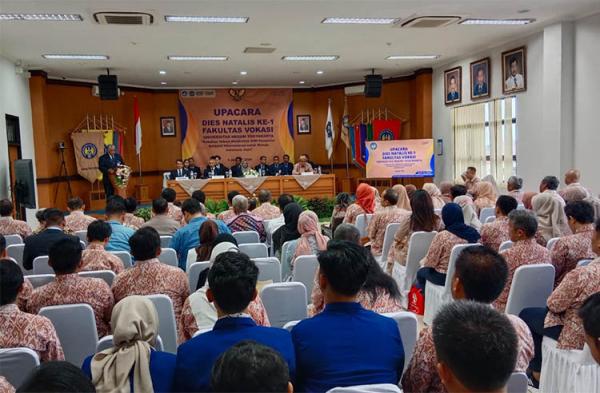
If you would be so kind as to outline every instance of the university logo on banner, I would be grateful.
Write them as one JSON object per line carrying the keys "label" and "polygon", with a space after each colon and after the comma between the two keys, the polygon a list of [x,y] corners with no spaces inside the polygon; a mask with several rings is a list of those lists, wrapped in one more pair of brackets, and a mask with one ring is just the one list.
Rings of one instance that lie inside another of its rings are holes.
{"label": "university logo on banner", "polygon": [[91,183],[94,183],[98,178],[100,173],[99,168],[99,156],[104,150],[104,136],[102,132],[75,132],[70,135],[73,143],[78,175],[79,174]]}

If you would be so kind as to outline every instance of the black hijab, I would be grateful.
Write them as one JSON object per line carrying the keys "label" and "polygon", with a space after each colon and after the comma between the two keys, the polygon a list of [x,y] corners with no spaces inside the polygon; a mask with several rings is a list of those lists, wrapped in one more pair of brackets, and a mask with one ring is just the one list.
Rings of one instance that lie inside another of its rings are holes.
{"label": "black hijab", "polygon": [[295,203],[290,203],[285,206],[283,213],[285,224],[274,232],[273,236],[273,240],[275,251],[279,251],[284,243],[288,241],[297,239],[301,236],[298,230],[298,219],[303,210],[299,204]]}

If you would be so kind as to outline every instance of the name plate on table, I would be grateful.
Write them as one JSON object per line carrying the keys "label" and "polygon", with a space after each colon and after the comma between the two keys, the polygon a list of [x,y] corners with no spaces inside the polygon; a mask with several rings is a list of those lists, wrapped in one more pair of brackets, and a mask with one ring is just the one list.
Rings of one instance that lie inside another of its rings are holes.
{"label": "name plate on table", "polygon": [[312,172],[304,172],[300,174],[303,176],[306,175],[314,175],[314,173]]}
{"label": "name plate on table", "polygon": [[216,175],[211,177],[213,178],[211,179],[225,179],[225,176],[221,175],[217,176]]}
{"label": "name plate on table", "polygon": [[181,176],[183,177],[176,177],[175,181],[176,180],[188,180],[190,179],[186,176]]}

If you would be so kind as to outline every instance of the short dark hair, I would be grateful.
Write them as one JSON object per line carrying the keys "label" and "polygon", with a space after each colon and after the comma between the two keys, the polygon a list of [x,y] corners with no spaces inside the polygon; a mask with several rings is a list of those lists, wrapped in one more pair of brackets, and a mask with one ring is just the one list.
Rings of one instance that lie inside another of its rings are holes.
{"label": "short dark hair", "polygon": [[44,210],[44,221],[46,222],[47,226],[60,225],[64,220],[64,214],[61,210],[54,208],[48,208]]}
{"label": "short dark hair", "polygon": [[545,184],[547,188],[551,190],[555,190],[559,188],[558,187],[560,183],[559,179],[555,176],[547,176],[542,179],[542,184]]}
{"label": "short dark hair", "polygon": [[1,200],[0,201],[0,216],[4,217],[6,216],[10,216],[12,213],[13,209],[13,205],[11,200],[6,198]]}
{"label": "short dark hair", "polygon": [[581,307],[578,312],[579,317],[583,320],[583,326],[585,331],[588,335],[597,339],[600,338],[600,292],[596,292],[598,293],[593,294],[586,299]]}
{"label": "short dark hair", "polygon": [[135,212],[138,206],[138,201],[133,197],[129,197],[125,199],[125,202],[126,212],[131,213]]}
{"label": "short dark hair", "polygon": [[18,265],[11,259],[0,259],[0,306],[12,303],[16,300],[20,289],[24,281],[23,273]]}
{"label": "short dark hair", "polygon": [[487,392],[500,389],[505,386],[515,367],[517,356],[518,340],[514,327],[507,317],[487,305],[470,301],[455,301],[444,306],[435,317],[432,327],[434,344],[438,361],[446,365],[463,386],[472,391]]}
{"label": "short dark hair", "polygon": [[149,227],[143,227],[139,229],[130,237],[128,242],[131,250],[131,255],[138,261],[143,261],[155,258],[161,248],[160,237],[156,229]]}
{"label": "short dark hair", "polygon": [[238,156],[234,158],[236,159],[234,160],[238,160],[242,161],[242,157]]}
{"label": "short dark hair", "polygon": [[262,158],[267,159],[267,156],[263,155],[262,154],[259,158],[259,160],[260,160],[264,159]]}
{"label": "short dark hair", "polygon": [[176,163],[180,163],[179,162],[183,163],[183,160],[181,158],[177,158],[179,159],[176,159]]}
{"label": "short dark hair", "polygon": [[351,224],[346,223],[342,223],[337,226],[334,233],[334,240],[343,240],[351,242],[357,244],[359,244],[361,236],[360,232],[356,226]]}
{"label": "short dark hair", "polygon": [[261,204],[270,202],[271,198],[271,193],[269,190],[265,189],[261,189],[258,193],[258,199]]}
{"label": "short dark hair", "polygon": [[174,189],[170,188],[164,188],[161,193],[161,197],[165,199],[168,202],[173,203],[176,199],[176,193]]}
{"label": "short dark hair", "polygon": [[564,209],[566,216],[574,218],[578,223],[585,224],[589,224],[594,222],[595,212],[593,206],[589,202],[585,201],[575,201],[567,203]]}
{"label": "short dark hair", "polygon": [[459,196],[462,196],[467,194],[467,187],[463,185],[453,185],[450,190],[450,194],[453,199]]}
{"label": "short dark hair", "polygon": [[288,154],[285,154],[281,157],[285,158],[286,156],[289,160],[290,156]]}
{"label": "short dark hair", "polygon": [[191,198],[198,200],[199,202],[204,204],[206,200],[206,194],[201,190],[196,190],[192,193]]}
{"label": "short dark hair", "polygon": [[195,199],[191,198],[189,198],[184,201],[181,207],[182,212],[194,215],[195,214],[199,213],[202,209],[199,201]]}
{"label": "short dark hair", "polygon": [[75,272],[81,260],[82,252],[82,247],[79,238],[72,236],[70,236],[59,240],[50,246],[48,254],[49,258],[49,262],[56,274],[69,274]]}
{"label": "short dark hair", "polygon": [[67,202],[67,207],[71,210],[77,210],[81,209],[84,205],[84,204],[83,200],[79,197],[72,197],[74,198],[70,198]]}
{"label": "short dark hair", "polygon": [[472,171],[476,172],[478,170],[474,167],[472,166],[468,166],[470,167],[467,167],[467,171]]}
{"label": "short dark hair", "polygon": [[517,57],[516,56],[512,56],[514,57],[511,57],[509,61],[509,65],[512,65],[513,63],[517,63],[517,66],[519,62],[518,61]]}
{"label": "short dark hair", "polygon": [[360,245],[346,241],[333,240],[329,242],[326,250],[319,253],[318,258],[321,273],[324,274],[332,288],[339,293],[348,296],[352,296],[357,294],[365,282],[369,271],[369,263],[366,249]]}
{"label": "short dark hair", "polygon": [[283,210],[287,204],[294,202],[293,196],[289,194],[281,194],[278,198],[278,204],[280,208],[281,211],[284,211]]}
{"label": "short dark hair", "polygon": [[218,392],[286,392],[290,379],[288,365],[278,352],[266,346],[250,340],[244,340],[231,347],[217,358],[212,369],[211,383],[213,391]]}
{"label": "short dark hair", "polygon": [[167,212],[168,210],[168,204],[167,200],[161,197],[154,200],[153,199],[152,205],[152,209],[155,214],[163,214]]}
{"label": "short dark hair", "polygon": [[87,232],[87,236],[88,242],[99,241],[103,241],[111,236],[112,232],[112,227],[106,221],[102,220],[95,220],[88,225]]}
{"label": "short dark hair", "polygon": [[481,246],[471,246],[464,249],[459,255],[455,264],[455,276],[459,278],[463,286],[465,294],[467,299],[483,303],[492,303],[502,292],[507,280],[508,274],[508,266],[504,258],[497,252],[489,247]]}
{"label": "short dark hair", "polygon": [[496,206],[504,215],[508,216],[509,213],[514,210],[517,209],[518,205],[518,201],[513,197],[506,195],[500,195],[496,201]]}
{"label": "short dark hair", "polygon": [[221,156],[219,155],[214,155],[213,157],[214,159],[218,159],[221,160]]}
{"label": "short dark hair", "polygon": [[391,188],[389,188],[384,191],[383,195],[383,199],[387,201],[390,205],[394,206],[398,203],[399,197],[399,195],[397,191]]}
{"label": "short dark hair", "polygon": [[516,176],[512,176],[508,178],[507,183],[508,184],[512,185],[514,188],[519,190],[522,188],[523,184],[523,179]]}
{"label": "short dark hair", "polygon": [[51,392],[64,392],[95,393],[96,390],[89,377],[82,372],[77,366],[65,361],[52,361],[45,362],[35,368],[23,383],[17,390],[18,393]]}
{"label": "short dark hair", "polygon": [[45,222],[45,219],[44,214],[46,209],[41,209],[36,212],[35,216],[39,223]]}
{"label": "short dark hair", "polygon": [[228,200],[230,204],[231,204],[234,197],[240,194],[239,192],[234,190],[235,191],[232,191],[228,192],[227,197]]}
{"label": "short dark hair", "polygon": [[527,210],[519,210],[517,209],[508,214],[509,220],[512,224],[514,229],[516,230],[520,229],[524,231],[525,235],[529,238],[532,238],[536,234],[538,226],[538,222],[536,216],[531,212]]}
{"label": "short dark hair", "polygon": [[254,263],[246,254],[235,252],[225,252],[216,257],[214,265],[210,269],[208,275],[208,282],[216,303],[220,309],[229,314],[240,312],[247,308],[253,297],[256,287],[258,276],[258,268]]}
{"label": "short dark hair", "polygon": [[0,234],[0,255],[2,255],[5,251],[7,246],[6,241],[6,239],[4,235]]}
{"label": "short dark hair", "polygon": [[105,212],[106,216],[121,214],[126,212],[125,199],[119,196],[111,196],[107,201]]}

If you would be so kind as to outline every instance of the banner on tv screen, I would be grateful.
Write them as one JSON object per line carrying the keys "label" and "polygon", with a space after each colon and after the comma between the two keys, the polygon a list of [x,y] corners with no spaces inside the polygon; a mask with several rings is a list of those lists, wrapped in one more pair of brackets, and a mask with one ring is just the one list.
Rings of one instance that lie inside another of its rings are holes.
{"label": "banner on tv screen", "polygon": [[370,141],[365,142],[368,153],[368,159],[366,167],[367,178],[401,178],[434,177],[434,147],[432,139],[415,139],[412,140]]}

